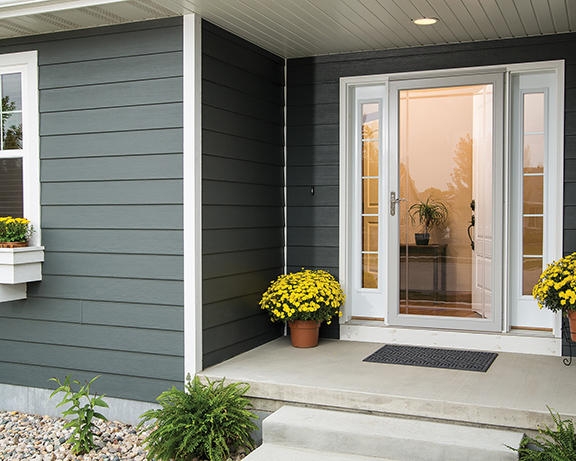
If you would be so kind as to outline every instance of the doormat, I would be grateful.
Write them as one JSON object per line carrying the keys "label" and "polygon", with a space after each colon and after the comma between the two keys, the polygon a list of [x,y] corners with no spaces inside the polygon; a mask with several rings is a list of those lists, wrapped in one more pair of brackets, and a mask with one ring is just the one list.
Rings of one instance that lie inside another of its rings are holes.
{"label": "doormat", "polygon": [[471,371],[486,372],[498,355],[497,353],[489,352],[465,350],[446,349],[401,345],[385,345],[362,361],[369,362],[395,364]]}

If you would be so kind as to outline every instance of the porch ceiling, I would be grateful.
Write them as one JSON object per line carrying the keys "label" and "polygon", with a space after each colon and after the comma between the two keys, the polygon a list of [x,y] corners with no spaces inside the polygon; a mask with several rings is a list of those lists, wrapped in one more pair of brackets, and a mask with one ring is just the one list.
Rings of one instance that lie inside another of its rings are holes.
{"label": "porch ceiling", "polygon": [[[280,56],[289,58],[337,53],[490,40],[572,32],[576,31],[576,1],[572,0],[0,0],[0,38],[6,38],[161,18],[196,12],[206,19]],[[431,26],[416,26],[410,20],[423,16],[439,18],[439,22]]]}

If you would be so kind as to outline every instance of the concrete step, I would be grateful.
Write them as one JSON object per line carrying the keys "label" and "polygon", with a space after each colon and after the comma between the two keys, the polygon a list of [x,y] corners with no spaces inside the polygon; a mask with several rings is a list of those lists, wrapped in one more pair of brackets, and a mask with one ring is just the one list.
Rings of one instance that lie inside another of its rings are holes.
{"label": "concrete step", "polygon": [[330,453],[336,453],[402,461],[486,461],[498,461],[517,460],[517,453],[511,450],[507,446],[518,448],[523,434],[519,432],[421,420],[390,417],[310,408],[285,406],[271,415],[263,421],[263,443]]}
{"label": "concrete step", "polygon": [[265,443],[244,458],[244,461],[397,461],[389,459],[369,457],[344,453],[322,452],[315,450],[290,447],[279,445]]}

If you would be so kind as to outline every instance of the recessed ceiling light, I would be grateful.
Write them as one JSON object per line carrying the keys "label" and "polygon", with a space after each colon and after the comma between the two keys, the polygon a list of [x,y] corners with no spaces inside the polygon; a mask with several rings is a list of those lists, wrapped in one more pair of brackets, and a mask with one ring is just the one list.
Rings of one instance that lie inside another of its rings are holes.
{"label": "recessed ceiling light", "polygon": [[417,25],[422,26],[428,25],[432,25],[438,22],[438,18],[428,17],[421,17],[423,18],[412,19],[412,22]]}

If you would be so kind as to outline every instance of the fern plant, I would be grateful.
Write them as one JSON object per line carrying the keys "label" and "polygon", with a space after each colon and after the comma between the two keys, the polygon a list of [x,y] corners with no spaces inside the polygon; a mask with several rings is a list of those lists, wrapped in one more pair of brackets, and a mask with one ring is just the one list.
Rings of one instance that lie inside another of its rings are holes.
{"label": "fern plant", "polygon": [[253,420],[257,417],[251,411],[251,405],[245,394],[250,386],[244,383],[232,383],[225,385],[223,380],[209,381],[205,384],[196,376],[191,380],[188,374],[185,390],[173,388],[160,394],[157,401],[162,408],[149,410],[142,415],[139,430],[143,432],[150,430],[144,442],[148,451],[148,458],[160,461],[177,460],[188,460],[195,457],[212,461],[225,461],[231,453],[239,449],[254,449],[254,442],[250,433],[257,428]]}
{"label": "fern plant", "polygon": [[555,414],[549,407],[548,409],[555,424],[555,429],[548,426],[539,429],[539,435],[534,438],[527,436],[524,438],[518,451],[520,461],[572,461],[576,460],[576,435],[573,421],[569,419],[562,420],[559,414]]}
{"label": "fern plant", "polygon": [[[51,393],[50,399],[59,393],[65,394],[57,407],[70,404],[70,407],[62,412],[63,417],[69,417],[69,421],[64,426],[65,429],[72,428],[72,432],[66,443],[71,443],[71,451],[76,455],[88,453],[96,446],[94,442],[95,429],[96,427],[93,422],[94,419],[107,420],[105,416],[95,410],[96,407],[108,407],[108,404],[103,400],[103,396],[90,395],[90,387],[100,376],[96,376],[84,384],[77,380],[71,380],[70,376],[66,376],[63,383],[57,378],[50,378],[50,381],[57,383],[59,387]],[[72,384],[80,386],[77,391],[73,391]]]}

